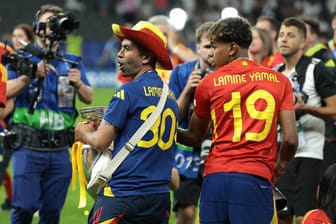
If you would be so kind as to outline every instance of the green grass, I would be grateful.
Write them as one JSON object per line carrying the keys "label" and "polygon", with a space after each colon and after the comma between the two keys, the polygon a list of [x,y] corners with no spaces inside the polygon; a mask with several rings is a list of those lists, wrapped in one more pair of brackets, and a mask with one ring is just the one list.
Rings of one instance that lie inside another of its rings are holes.
{"label": "green grass", "polygon": [[[82,209],[77,208],[79,200],[79,190],[78,186],[74,192],[70,187],[68,192],[67,199],[61,214],[61,224],[82,224],[87,223],[87,215],[84,214],[86,211],[89,212],[93,204],[92,198],[87,194],[87,204],[86,208]],[[86,105],[77,100],[77,109],[89,106],[107,106],[115,90],[111,88],[96,88],[94,91],[94,97],[92,105]],[[8,224],[10,219],[10,211],[0,211],[0,224]],[[0,187],[0,203],[4,202],[4,191],[3,187]],[[33,224],[38,224],[38,218],[33,218]],[[173,213],[170,222],[171,224],[174,223],[174,216]],[[82,118],[78,117],[78,122]],[[11,169],[8,170],[11,171]]]}

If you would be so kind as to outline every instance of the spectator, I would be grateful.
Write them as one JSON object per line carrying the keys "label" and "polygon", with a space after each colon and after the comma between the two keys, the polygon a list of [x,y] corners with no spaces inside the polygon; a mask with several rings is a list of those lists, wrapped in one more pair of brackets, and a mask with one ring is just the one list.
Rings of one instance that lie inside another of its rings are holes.
{"label": "spectator", "polygon": [[[89,104],[92,100],[93,90],[90,86],[86,76],[83,63],[79,57],[64,52],[62,38],[58,39],[57,30],[51,29],[48,19],[52,16],[63,14],[64,10],[56,5],[47,4],[41,6],[36,14],[34,30],[38,40],[33,45],[38,52],[46,52],[50,55],[62,56],[62,59],[56,57],[52,60],[40,54],[32,56],[28,53],[29,60],[37,64],[37,69],[18,73],[12,70],[8,70],[7,97],[15,99],[15,108],[13,114],[13,129],[19,136],[14,143],[18,146],[13,152],[12,158],[14,195],[12,203],[11,218],[11,224],[31,223],[34,212],[38,210],[41,224],[59,223],[61,210],[64,204],[71,178],[71,164],[68,150],[73,141],[72,130],[77,113],[75,103],[76,96],[84,103]],[[72,95],[67,100],[67,104],[61,104],[63,96],[58,94],[58,84],[67,79],[67,89]],[[73,67],[69,67],[70,62]]]}
{"label": "spectator", "polygon": [[15,26],[12,33],[12,44],[15,51],[17,51],[23,48],[24,46],[18,41],[21,40],[22,40],[26,42],[27,43],[33,43],[35,40],[35,36],[33,31],[33,27],[29,24],[22,23]]}
{"label": "spectator", "polygon": [[113,69],[111,70],[116,70],[117,66],[117,54],[120,48],[120,43],[114,35],[113,35],[105,42],[104,47],[102,53],[99,59],[97,64],[99,67],[103,67]]}
{"label": "spectator", "polygon": [[284,59],[280,53],[278,49],[277,42],[278,35],[280,26],[280,24],[275,18],[267,16],[260,16],[259,18],[258,16],[257,22],[255,26],[258,27],[263,28],[269,31],[271,35],[273,43],[274,59],[273,63],[274,65],[278,65],[284,63]]}
{"label": "spectator", "polygon": [[[189,123],[189,119],[193,109],[194,91],[201,79],[208,73],[213,70],[213,56],[210,43],[210,39],[208,37],[210,29],[214,22],[206,22],[196,29],[196,46],[197,52],[200,58],[194,61],[188,62],[178,65],[173,69],[170,77],[169,86],[178,100],[179,107],[180,127],[183,128],[188,128]],[[176,224],[190,224],[194,223],[195,216],[200,194],[202,179],[202,173],[200,153],[201,153],[201,146],[193,147],[189,147],[184,145],[178,144],[175,156],[175,167],[178,169],[180,177],[180,187],[174,194],[174,204],[173,209],[176,213]],[[207,154],[205,151],[204,156]]]}
{"label": "spectator", "polygon": [[315,20],[311,18],[306,17],[302,17],[302,19],[306,26],[307,32],[307,43],[304,50],[305,51],[305,55],[312,57],[318,58],[319,59],[324,63],[326,67],[331,68],[332,72],[336,72],[335,68],[336,66],[335,59],[331,51],[330,51],[325,43],[321,42],[319,38],[321,34],[319,25],[318,21]]}
{"label": "spectator", "polygon": [[336,7],[335,7],[332,13],[331,27],[333,32],[331,33],[333,33],[332,40],[331,38],[328,42],[329,49],[333,52],[335,59],[336,57]]}
{"label": "spectator", "polygon": [[302,224],[322,224],[320,223],[329,224],[336,223],[336,164],[331,164],[325,171],[319,183],[318,191],[317,196],[317,209],[312,210],[306,213],[303,219]]}
{"label": "spectator", "polygon": [[[12,180],[10,175],[7,169],[11,157],[12,149],[10,148],[3,148],[4,159],[0,165],[0,183],[3,180],[6,196],[5,201],[2,203],[1,208],[3,210],[11,210],[11,204],[13,196],[12,187]],[[28,24],[19,24],[14,27],[12,34],[12,44],[15,51],[18,51],[24,47],[20,44],[19,40],[22,40],[28,43],[34,43],[34,34],[32,26]],[[9,129],[8,124],[11,118],[12,113],[14,108],[14,104],[13,99],[9,99],[6,107],[1,116],[3,122],[2,129]]]}
{"label": "spectator", "polygon": [[275,66],[274,62],[273,49],[273,45],[271,37],[269,31],[266,30],[262,28],[255,27],[253,28],[252,29],[252,33],[253,39],[250,46],[249,47],[248,51],[250,59],[254,61],[258,64],[271,68]]}
{"label": "spectator", "polygon": [[336,89],[331,77],[333,76],[321,61],[304,55],[304,48],[306,44],[307,32],[306,25],[300,18],[290,17],[283,21],[280,29],[278,41],[279,50],[285,59],[285,64],[277,69],[289,78],[292,84],[295,95],[296,124],[299,137],[299,145],[294,160],[290,163],[289,167],[278,183],[278,187],[288,199],[288,209],[283,214],[279,215],[279,223],[292,223],[293,215],[296,215],[296,224],[301,224],[304,214],[310,210],[316,208],[316,202],[315,198],[320,172],[321,165],[323,157],[324,133],[325,128],[324,119],[336,121]]}
{"label": "spectator", "polygon": [[[303,16],[303,20],[306,25],[307,31],[307,44],[305,50],[305,55],[317,58],[323,62],[327,68],[329,68],[332,74],[332,79],[336,82],[336,63],[333,53],[329,49],[323,42],[319,41],[320,32],[319,31],[319,23],[313,19],[308,18]],[[321,167],[321,176],[327,168],[332,164],[336,162],[336,126],[334,122],[327,120],[325,123],[325,142],[323,152],[323,159]]]}
{"label": "spectator", "polygon": [[190,61],[197,60],[198,56],[193,53],[192,49],[186,47],[183,43],[179,42],[177,31],[176,32],[170,23],[170,21],[168,17],[163,15],[156,15],[149,18],[148,21],[152,23],[159,28],[164,35],[165,35],[168,41],[168,48],[170,53],[170,57],[172,61],[174,67],[179,64],[182,63]]}

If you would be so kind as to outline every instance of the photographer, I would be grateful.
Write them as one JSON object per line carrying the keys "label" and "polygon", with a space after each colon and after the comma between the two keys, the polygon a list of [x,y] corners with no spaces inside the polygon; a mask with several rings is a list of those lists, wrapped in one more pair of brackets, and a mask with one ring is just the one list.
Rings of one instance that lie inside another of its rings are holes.
{"label": "photographer", "polygon": [[[13,197],[12,188],[12,180],[11,176],[7,170],[11,157],[12,150],[10,144],[6,145],[1,142],[0,147],[0,152],[2,149],[3,161],[0,161],[0,186],[2,182],[3,184],[6,195],[4,202],[0,205],[2,210],[11,210],[11,202]],[[12,45],[15,51],[20,51],[23,47],[19,42],[19,40],[23,40],[28,43],[33,43],[35,37],[32,26],[29,24],[20,23],[22,24],[17,24],[14,28],[12,32]],[[9,132],[5,129],[9,129],[11,117],[14,108],[14,104],[13,99],[9,99],[4,110],[0,112],[0,121],[3,121],[1,136],[2,140],[9,137],[12,132]],[[7,45],[3,49],[8,53],[7,56],[12,54],[6,49],[13,49]]]}
{"label": "photographer", "polygon": [[39,223],[60,223],[60,213],[65,201],[66,195],[71,178],[71,163],[68,148],[73,143],[72,132],[77,112],[75,106],[76,94],[82,102],[89,104],[92,100],[93,90],[90,86],[80,57],[68,54],[64,50],[64,41],[69,33],[78,26],[75,20],[61,8],[55,5],[43,5],[36,14],[34,24],[34,32],[38,36],[37,41],[34,45],[22,43],[27,51],[23,55],[18,55],[11,57],[9,68],[14,68],[15,71],[8,70],[7,97],[15,98],[15,108],[13,114],[13,129],[16,133],[15,148],[12,155],[14,195],[12,206],[11,223],[31,223],[34,212],[38,210],[40,218]]}
{"label": "photographer", "polygon": [[[188,128],[190,116],[192,113],[194,105],[194,91],[203,77],[214,69],[213,64],[213,55],[208,34],[209,31],[214,22],[206,22],[197,28],[195,33],[197,53],[199,54],[199,59],[181,64],[176,66],[172,71],[169,82],[169,86],[176,96],[179,108],[180,126],[182,128]],[[207,154],[203,147],[189,147],[181,144],[177,144],[177,149],[175,155],[175,160],[174,167],[178,170],[180,179],[181,180],[179,188],[174,194],[174,200],[173,211],[176,212],[176,224],[184,223],[185,224],[193,223],[196,216],[196,208],[198,204],[202,181],[202,174],[203,166],[202,162],[204,161],[203,154]],[[207,138],[207,142],[212,141]]]}

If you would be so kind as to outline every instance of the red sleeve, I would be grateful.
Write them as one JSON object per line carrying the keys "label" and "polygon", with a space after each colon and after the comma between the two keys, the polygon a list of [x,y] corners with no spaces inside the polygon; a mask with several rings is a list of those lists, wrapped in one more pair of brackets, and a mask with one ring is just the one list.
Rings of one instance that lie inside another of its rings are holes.
{"label": "red sleeve", "polygon": [[303,219],[302,224],[322,224],[320,223],[327,224],[332,224],[332,223],[327,215],[323,210],[319,209],[314,209],[316,210],[312,210],[306,213]]}
{"label": "red sleeve", "polygon": [[6,87],[7,77],[7,73],[5,68],[1,63],[0,66],[0,107],[5,107],[6,103],[7,103],[6,96]]}

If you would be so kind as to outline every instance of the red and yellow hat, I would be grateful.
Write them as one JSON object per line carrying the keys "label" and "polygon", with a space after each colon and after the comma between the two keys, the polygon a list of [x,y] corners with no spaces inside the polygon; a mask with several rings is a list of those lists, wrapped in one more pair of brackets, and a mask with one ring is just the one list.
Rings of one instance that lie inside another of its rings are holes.
{"label": "red and yellow hat", "polygon": [[113,32],[119,40],[128,39],[136,42],[141,44],[153,53],[159,65],[158,69],[164,69],[171,70],[172,66],[168,51],[166,47],[167,45],[167,39],[163,34],[156,26],[149,22],[145,21],[140,21],[131,28],[131,29],[121,26],[117,24],[112,24],[112,30]]}

